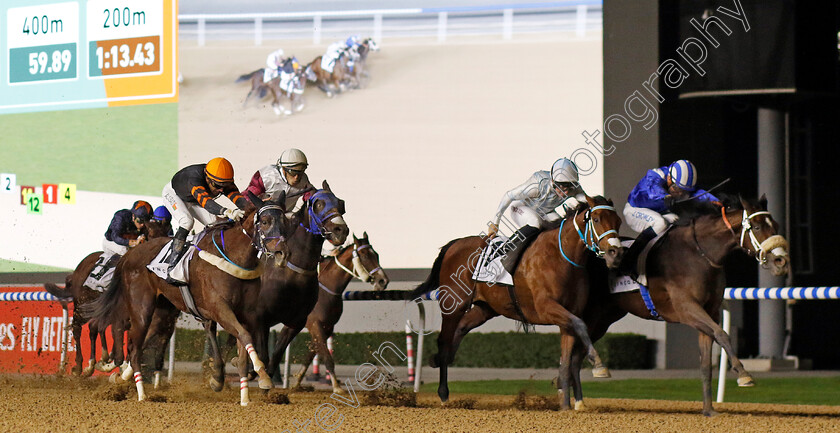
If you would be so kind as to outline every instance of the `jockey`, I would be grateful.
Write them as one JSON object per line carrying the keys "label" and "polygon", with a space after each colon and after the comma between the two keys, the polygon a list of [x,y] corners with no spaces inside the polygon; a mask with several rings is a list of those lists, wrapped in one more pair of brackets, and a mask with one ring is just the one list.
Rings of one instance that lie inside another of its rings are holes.
{"label": "jockey", "polygon": [[[204,226],[217,222],[217,217],[225,217],[238,222],[245,214],[243,210],[248,202],[240,193],[233,181],[234,171],[230,162],[224,158],[217,157],[204,164],[190,165],[178,171],[163,189],[164,204],[179,226],[173,240],[173,251],[168,260],[171,270],[186,250],[186,238],[197,218]],[[212,199],[224,194],[238,208],[225,208]]]}
{"label": "jockey", "polygon": [[172,237],[173,235],[173,230],[171,224],[172,217],[170,213],[166,207],[162,205],[155,208],[152,218],[152,220],[156,221],[160,223],[167,229],[167,236]]}
{"label": "jockey", "polygon": [[352,35],[346,39],[345,42],[346,49],[349,55],[349,57],[347,65],[350,72],[352,73],[354,68],[354,64],[360,57],[358,49],[360,45],[359,37],[356,35]]}
{"label": "jockey", "polygon": [[287,60],[284,56],[284,49],[279,49],[267,55],[266,62],[266,68],[264,74],[264,82],[267,82],[276,77],[280,74],[281,67],[283,69],[284,64]]}
{"label": "jockey", "polygon": [[[115,213],[107,230],[104,236],[102,257],[109,256],[108,260],[101,269],[100,276],[109,268],[116,265],[121,256],[127,252],[128,248],[135,247],[146,240],[146,236],[140,232],[149,220],[152,212],[152,207],[148,202],[140,200],[133,204],[131,210],[127,209],[120,210]],[[130,240],[127,238],[136,238]]]}
{"label": "jockey", "polygon": [[256,172],[252,177],[247,190],[252,192],[257,197],[277,198],[281,191],[286,191],[285,207],[289,213],[297,211],[308,196],[307,194],[317,189],[311,184],[305,171],[308,166],[308,162],[304,153],[298,149],[292,148],[284,151],[276,163],[264,167]]}
{"label": "jockey", "polygon": [[697,173],[695,166],[689,160],[678,160],[667,166],[649,170],[629,194],[627,203],[623,211],[626,222],[632,229],[640,233],[627,254],[637,253],[652,239],[665,230],[672,223],[677,220],[677,215],[672,212],[673,205],[678,201],[693,198],[703,201],[719,201],[716,197],[709,193],[696,187]]}
{"label": "jockey", "polygon": [[579,204],[586,201],[585,193],[578,183],[579,179],[578,170],[575,164],[567,158],[561,158],[554,163],[550,172],[544,170],[536,172],[524,183],[507,192],[500,203],[493,223],[489,227],[489,236],[494,236],[498,230],[498,226],[505,211],[510,208],[513,222],[518,228],[503,247],[507,252],[502,261],[503,266],[513,275],[519,258],[526,247],[542,230],[565,217],[568,211],[576,209]]}

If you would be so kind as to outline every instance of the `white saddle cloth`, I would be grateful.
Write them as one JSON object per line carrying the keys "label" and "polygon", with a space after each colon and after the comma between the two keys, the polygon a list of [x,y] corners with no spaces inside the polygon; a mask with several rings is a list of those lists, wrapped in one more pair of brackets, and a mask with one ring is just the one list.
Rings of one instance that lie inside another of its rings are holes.
{"label": "white saddle cloth", "polygon": [[475,281],[490,283],[494,284],[499,283],[509,285],[513,285],[512,275],[501,265],[501,260],[504,256],[501,252],[497,251],[508,239],[500,235],[491,240],[489,244],[484,249],[479,257],[473,277]]}
{"label": "white saddle cloth", "polygon": [[181,258],[168,276],[167,273],[169,266],[165,261],[171,252],[172,241],[170,240],[161,250],[151,263],[147,265],[147,269],[159,277],[165,280],[169,277],[185,285],[189,283],[189,263],[196,249],[193,245],[189,246],[187,251]]}
{"label": "white saddle cloth", "polygon": [[104,266],[114,254],[114,253],[103,252],[99,259],[97,261],[93,269],[86,279],[84,285],[85,286],[93,290],[100,292],[104,292],[110,284],[112,280],[116,266],[113,266],[106,270],[104,274],[98,279],[93,276],[99,274]]}

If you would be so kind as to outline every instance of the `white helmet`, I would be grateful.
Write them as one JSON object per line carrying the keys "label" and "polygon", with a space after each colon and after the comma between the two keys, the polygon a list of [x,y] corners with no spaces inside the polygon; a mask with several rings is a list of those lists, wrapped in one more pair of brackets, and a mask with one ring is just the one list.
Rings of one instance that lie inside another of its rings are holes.
{"label": "white helmet", "polygon": [[572,161],[566,158],[560,158],[552,164],[551,174],[552,180],[556,183],[565,183],[569,182],[578,183],[579,179],[578,169]]}
{"label": "white helmet", "polygon": [[287,167],[289,168],[299,166],[303,166],[304,169],[308,166],[308,162],[306,157],[304,153],[300,150],[295,148],[291,148],[284,151],[281,155],[276,164],[280,167]]}

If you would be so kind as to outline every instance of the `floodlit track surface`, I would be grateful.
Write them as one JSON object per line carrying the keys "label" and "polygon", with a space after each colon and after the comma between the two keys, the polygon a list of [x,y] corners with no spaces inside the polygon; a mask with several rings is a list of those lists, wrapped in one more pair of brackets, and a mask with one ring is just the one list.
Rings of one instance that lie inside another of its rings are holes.
{"label": "floodlit track surface", "polygon": [[[172,386],[160,391],[146,390],[165,402],[137,402],[133,384],[124,401],[111,401],[105,396],[116,387],[100,379],[0,376],[0,431],[109,431],[132,432],[168,431],[181,432],[241,432],[250,427],[257,431],[273,432],[296,431],[295,422],[301,426],[312,420],[306,431],[313,432],[322,431],[313,420],[316,410],[323,403],[334,403],[338,411],[328,420],[334,424],[341,415],[342,423],[332,431],[341,432],[539,432],[545,431],[702,432],[818,432],[840,431],[839,407],[732,403],[716,404],[719,416],[707,419],[700,414],[701,403],[646,400],[586,399],[587,411],[518,410],[512,406],[514,396],[458,395],[452,401],[475,400],[474,409],[442,408],[435,394],[420,394],[417,408],[401,408],[361,405],[355,409],[331,399],[330,394],[322,392],[289,393],[290,404],[280,405],[264,402],[258,389],[251,388],[252,405],[244,408],[239,406],[237,386],[215,393],[200,384],[199,376],[195,375],[178,381]],[[364,401],[364,394],[358,391],[357,398]]]}

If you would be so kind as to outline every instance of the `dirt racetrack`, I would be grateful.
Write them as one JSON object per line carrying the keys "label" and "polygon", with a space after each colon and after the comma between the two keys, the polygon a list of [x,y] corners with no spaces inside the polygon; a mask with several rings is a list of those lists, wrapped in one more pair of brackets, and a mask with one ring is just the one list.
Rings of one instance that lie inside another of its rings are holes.
{"label": "dirt racetrack", "polygon": [[[163,431],[184,432],[310,432],[324,431],[314,421],[316,410],[324,402],[334,403],[338,410],[330,415],[322,413],[324,424],[339,432],[540,432],[559,431],[576,432],[819,432],[840,431],[840,407],[725,403],[715,406],[721,414],[711,419],[700,415],[701,403],[645,400],[586,399],[587,410],[582,412],[561,412],[549,410],[520,410],[512,407],[513,396],[456,395],[452,401],[475,400],[474,409],[442,408],[435,394],[421,394],[415,408],[360,405],[357,409],[337,402],[324,392],[289,393],[290,404],[280,405],[264,402],[258,389],[251,388],[252,404],[245,408],[239,406],[237,391],[228,387],[219,394],[199,385],[198,377],[185,377],[166,389],[147,392],[163,402],[137,402],[134,386],[129,386],[125,401],[114,401],[108,396],[116,388],[102,379],[79,380],[70,378],[0,376],[0,432],[87,431],[151,432]],[[358,399],[364,402],[365,396],[357,392]]]}

